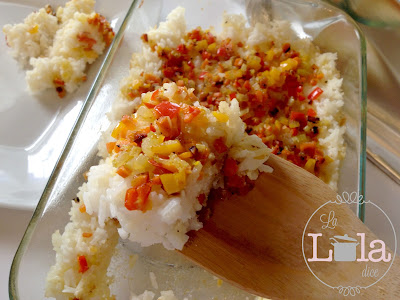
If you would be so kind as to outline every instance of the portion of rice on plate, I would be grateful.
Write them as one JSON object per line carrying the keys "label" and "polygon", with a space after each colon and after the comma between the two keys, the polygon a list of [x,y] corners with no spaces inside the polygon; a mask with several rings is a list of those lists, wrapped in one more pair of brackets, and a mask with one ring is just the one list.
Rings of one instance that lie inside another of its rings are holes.
{"label": "portion of rice on plate", "polygon": [[[49,270],[45,296],[60,299],[113,299],[109,286],[113,279],[107,275],[107,269],[119,237],[139,243],[143,247],[161,243],[166,249],[181,249],[188,239],[187,231],[201,229],[197,214],[206,204],[211,189],[223,189],[231,193],[246,194],[251,188],[261,172],[273,171],[265,163],[271,153],[277,154],[316,175],[335,188],[337,183],[339,164],[344,155],[344,120],[342,115],[343,97],[339,73],[335,67],[336,54],[322,53],[308,40],[294,39],[288,22],[278,21],[247,27],[245,17],[238,15],[224,15],[221,34],[199,28],[187,31],[183,8],[178,7],[169,14],[166,21],[143,35],[142,51],[132,55],[130,74],[121,82],[121,92],[108,116],[112,124],[102,137],[99,144],[100,163],[89,170],[86,183],[82,185],[70,211],[71,219],[62,234],[58,231],[53,234],[53,243],[56,254],[56,264]],[[164,291],[159,299],[176,299],[172,291]],[[154,299],[154,293],[148,291],[134,299]]]}
{"label": "portion of rice on plate", "polygon": [[2,28],[8,45],[14,58],[19,61],[21,65],[30,67],[26,72],[26,80],[31,91],[38,92],[54,87],[61,99],[67,93],[73,93],[82,82],[86,81],[86,65],[91,64],[99,57],[110,44],[114,37],[114,33],[109,23],[105,18],[94,11],[95,0],[70,0],[64,7],[60,7],[54,11],[50,5],[28,15],[22,23],[13,25],[7,24]]}

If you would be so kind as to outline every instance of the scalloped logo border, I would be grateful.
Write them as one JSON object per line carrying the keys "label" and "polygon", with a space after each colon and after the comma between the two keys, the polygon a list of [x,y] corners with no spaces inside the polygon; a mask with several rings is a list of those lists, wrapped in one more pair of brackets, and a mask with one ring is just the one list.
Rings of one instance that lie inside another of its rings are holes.
{"label": "scalloped logo border", "polygon": [[[362,289],[366,289],[374,285],[380,281],[388,272],[392,266],[395,259],[397,248],[397,238],[395,229],[390,219],[384,211],[377,205],[369,200],[365,200],[362,195],[359,195],[358,192],[353,192],[349,194],[348,192],[343,192],[342,195],[337,194],[336,200],[332,200],[327,202],[319,207],[310,217],[307,222],[304,229],[302,239],[302,251],[304,260],[307,266],[310,271],[314,276],[318,280],[323,284],[330,288],[338,291],[338,293],[344,296],[355,296],[360,294]],[[392,228],[394,235],[395,247],[393,253],[393,257],[391,263],[385,273],[375,282],[367,286],[334,286],[330,285],[322,280],[313,272],[308,263],[304,251],[304,238],[306,230],[310,221],[317,212],[323,207],[331,203],[339,205],[344,204],[362,204],[364,203],[373,205],[383,213],[388,220]]]}

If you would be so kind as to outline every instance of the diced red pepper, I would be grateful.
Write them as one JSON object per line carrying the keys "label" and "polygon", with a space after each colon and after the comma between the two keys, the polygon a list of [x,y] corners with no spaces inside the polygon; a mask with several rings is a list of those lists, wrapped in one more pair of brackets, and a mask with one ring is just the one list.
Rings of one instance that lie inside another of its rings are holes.
{"label": "diced red pepper", "polygon": [[123,165],[124,166],[119,167],[116,172],[119,175],[124,178],[128,177],[132,172],[129,168]]}
{"label": "diced red pepper", "polygon": [[205,39],[206,39],[208,44],[211,44],[215,42],[216,41],[216,37],[212,34],[209,32],[208,31],[205,35]]}
{"label": "diced red pepper", "polygon": [[238,170],[238,165],[236,161],[232,158],[227,158],[225,162],[224,169],[223,169],[225,177],[226,176],[232,176],[236,174],[237,174]]}
{"label": "diced red pepper", "polygon": [[163,69],[163,74],[168,78],[170,78],[174,76],[175,74],[175,73],[174,69],[170,67],[167,67]]}
{"label": "diced red pepper", "polygon": [[316,117],[317,113],[311,108],[309,108],[307,112],[307,116],[312,117]]}
{"label": "diced red pepper", "polygon": [[144,212],[147,210],[148,204],[148,196],[151,191],[151,185],[150,183],[147,183],[143,184],[138,187],[130,188],[126,191],[125,200],[125,207],[129,210],[140,210]]}
{"label": "diced red pepper", "polygon": [[236,99],[236,92],[235,94],[234,92],[229,95],[230,96],[230,100],[234,99],[235,97]]}
{"label": "diced red pepper", "polygon": [[153,172],[154,174],[158,174],[159,175],[164,174],[173,173],[173,172],[164,167],[164,165],[155,161],[151,159],[150,158],[149,163],[156,167],[154,171]]}
{"label": "diced red pepper", "polygon": [[148,182],[148,174],[141,174],[143,175],[138,175],[134,176],[134,177],[131,182],[131,187],[136,188]]}
{"label": "diced red pepper", "polygon": [[300,94],[299,96],[298,94],[298,100],[301,101],[305,100],[305,96]]}
{"label": "diced red pepper", "polygon": [[138,196],[137,189],[135,188],[130,188],[126,191],[125,200],[125,207],[129,210],[134,210],[138,209],[137,200],[138,202]]}
{"label": "diced red pepper", "polygon": [[183,110],[184,114],[184,122],[186,123],[190,123],[196,116],[200,114],[201,110],[200,108],[193,106],[184,106]]}
{"label": "diced red pepper", "polygon": [[79,266],[79,268],[78,272],[81,273],[85,273],[89,268],[86,258],[84,255],[79,255],[77,258]]}
{"label": "diced red pepper", "polygon": [[93,45],[97,43],[96,40],[90,37],[90,33],[86,32],[82,32],[77,35],[78,41],[83,42],[81,43],[86,43],[86,48],[83,49],[87,51],[93,50],[92,49]]}
{"label": "diced red pepper", "polygon": [[161,117],[162,116],[168,116],[172,119],[174,117],[179,113],[180,107],[179,105],[168,101],[164,101],[154,107],[154,111],[156,112],[157,118]]}
{"label": "diced red pepper", "polygon": [[182,54],[187,54],[188,52],[188,51],[185,45],[183,44],[179,44],[181,45],[178,45],[176,49],[177,51],[178,52]]}
{"label": "diced red pepper", "polygon": [[156,122],[161,132],[161,134],[163,134],[167,140],[171,139],[175,139],[180,133],[180,131],[178,125],[177,118],[171,119],[167,117],[160,117]]}
{"label": "diced red pepper", "polygon": [[218,153],[223,153],[227,151],[228,149],[228,148],[225,143],[222,137],[220,138],[219,138],[215,140],[213,145],[215,149]]}
{"label": "diced red pepper", "polygon": [[137,190],[139,199],[141,199],[143,200],[143,204],[145,204],[145,202],[147,202],[149,194],[150,194],[151,190],[151,185],[149,182],[138,187]]}
{"label": "diced red pepper", "polygon": [[203,50],[202,55],[203,60],[208,59],[212,56],[211,55],[209,52],[205,51],[204,52]]}
{"label": "diced red pepper", "polygon": [[308,98],[310,100],[314,100],[318,98],[323,92],[323,90],[321,88],[317,87],[308,95],[307,99]]}
{"label": "diced red pepper", "polygon": [[255,93],[255,100],[259,103],[261,104],[265,101],[263,100],[267,98],[265,97],[264,97],[263,93],[259,90],[258,89]]}
{"label": "diced red pepper", "polygon": [[249,81],[250,80],[246,80],[243,85],[243,87],[247,89],[249,92],[251,89],[251,85]]}
{"label": "diced red pepper", "polygon": [[225,59],[228,57],[228,54],[226,46],[222,46],[218,48],[217,51],[217,56],[218,56]]}
{"label": "diced red pepper", "polygon": [[161,179],[159,175],[155,175],[151,180],[151,182],[150,180],[151,184],[156,185],[160,185],[162,184]]}
{"label": "diced red pepper", "polygon": [[116,142],[109,142],[107,143],[106,144],[107,151],[110,155],[111,153],[114,149],[116,144]]}
{"label": "diced red pepper", "polygon": [[310,156],[310,157],[314,157],[316,149],[316,146],[315,142],[305,142],[300,145],[300,151],[301,151]]}
{"label": "diced red pepper", "polygon": [[294,121],[296,121],[300,123],[300,125],[302,128],[307,125],[307,119],[305,114],[301,112],[296,112],[292,111],[290,115],[290,119]]}
{"label": "diced red pepper", "polygon": [[188,35],[190,39],[197,40],[197,41],[201,40],[200,30],[201,29],[197,28],[195,29],[191,32]]}

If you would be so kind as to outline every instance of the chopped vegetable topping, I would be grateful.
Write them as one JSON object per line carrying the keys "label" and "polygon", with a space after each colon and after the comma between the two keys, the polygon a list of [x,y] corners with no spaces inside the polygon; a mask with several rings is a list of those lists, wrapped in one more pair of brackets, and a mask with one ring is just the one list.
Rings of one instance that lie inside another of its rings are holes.
{"label": "chopped vegetable topping", "polygon": [[82,203],[79,208],[79,209],[81,213],[85,213],[86,212],[86,208],[85,204]]}
{"label": "chopped vegetable topping", "polygon": [[317,87],[308,95],[307,99],[308,98],[310,100],[314,100],[318,98],[323,92],[323,90],[321,88]]}
{"label": "chopped vegetable topping", "polygon": [[78,259],[79,268],[78,272],[81,273],[85,273],[89,268],[86,258],[84,255],[80,255],[76,258]]}
{"label": "chopped vegetable topping", "polygon": [[148,200],[148,196],[151,190],[151,187],[149,183],[145,183],[137,187],[131,188],[126,191],[125,202],[125,207],[129,210],[140,210],[144,212],[151,208],[151,204]]}
{"label": "chopped vegetable topping", "polygon": [[217,152],[219,153],[223,153],[227,151],[228,149],[228,148],[225,144],[224,140],[221,136],[221,138],[216,139],[214,143],[214,147]]}
{"label": "chopped vegetable topping", "polygon": [[[242,113],[242,120],[247,124],[247,132],[258,135],[269,148],[276,154],[304,168],[309,159],[316,159],[316,163],[313,173],[319,174],[320,165],[329,163],[309,156],[299,149],[303,142],[315,142],[315,148],[320,149],[318,138],[320,131],[318,115],[312,105],[312,101],[317,100],[324,91],[316,86],[309,95],[304,95],[305,86],[309,87],[318,84],[324,77],[317,66],[310,63],[309,57],[304,57],[289,43],[283,43],[281,47],[277,47],[272,43],[270,49],[249,48],[246,55],[242,54],[243,43],[235,43],[230,39],[217,40],[211,32],[199,27],[187,33],[182,44],[173,49],[158,45],[145,34],[142,38],[163,61],[161,77],[149,79],[149,74],[143,74],[141,80],[124,89],[128,99],[133,99],[145,92],[157,90],[164,82],[176,82],[179,86],[192,87],[201,105],[216,111],[221,101],[238,99]],[[175,139],[178,135],[174,121],[160,118],[157,122],[166,139]],[[189,123],[201,112],[189,104],[183,106],[184,122]],[[171,114],[176,116],[176,108],[171,111],[167,108],[157,113],[157,117]],[[147,106],[152,107],[160,104],[156,91]],[[218,151],[224,152],[223,142],[218,142],[214,147]],[[215,113],[218,121],[228,120],[222,115]]]}
{"label": "chopped vegetable topping", "polygon": [[179,113],[180,107],[180,106],[174,103],[168,101],[164,101],[154,107],[154,111],[156,112],[157,119],[158,118],[162,116],[167,116],[171,118],[171,119],[175,117]]}

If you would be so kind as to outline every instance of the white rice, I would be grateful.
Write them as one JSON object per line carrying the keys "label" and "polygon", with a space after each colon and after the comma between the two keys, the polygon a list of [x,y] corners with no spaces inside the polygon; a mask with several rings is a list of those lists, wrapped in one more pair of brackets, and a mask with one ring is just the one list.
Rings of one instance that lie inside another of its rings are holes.
{"label": "white rice", "polygon": [[66,91],[71,93],[76,90],[78,83],[82,81],[82,79],[85,75],[85,62],[82,60],[76,60],[72,58],[67,58],[60,56],[56,56],[52,57],[31,58],[30,62],[33,68],[33,69],[26,72],[26,79],[32,92],[38,92],[47,89],[54,88],[54,84],[53,81],[55,77],[63,78],[65,82],[65,87]]}
{"label": "white rice", "polygon": [[[86,78],[85,70],[87,64],[93,63],[104,51],[106,44],[102,32],[100,32],[98,24],[89,24],[89,20],[94,19],[97,14],[93,11],[95,0],[72,0],[67,2],[65,7],[59,7],[55,16],[44,8],[32,13],[25,19],[24,23],[12,25],[8,24],[2,28],[13,56],[25,67],[29,62],[26,78],[29,89],[33,92],[39,92],[49,88],[61,88],[72,94]],[[87,43],[88,39],[94,40],[90,45]],[[63,82],[59,87],[55,81]],[[63,90],[58,96],[63,97]],[[83,33],[85,37],[79,37]]]}
{"label": "white rice", "polygon": [[[58,230],[53,234],[52,239],[53,245],[56,252],[56,263],[50,270],[47,277],[46,286],[46,297],[51,297],[68,300],[75,298],[82,299],[111,299],[109,287],[111,280],[107,275],[107,269],[111,259],[114,249],[118,242],[117,227],[117,223],[113,220],[108,220],[101,228],[98,224],[97,217],[85,213],[81,213],[79,209],[79,204],[73,202],[71,212],[70,210],[71,222],[66,226],[62,236]],[[83,274],[79,272],[77,258],[80,255],[84,255],[91,267]],[[83,233],[91,233],[92,237],[83,237]]]}
{"label": "white rice", "polygon": [[95,1],[96,0],[72,0],[68,2],[67,2],[65,6],[66,7],[59,7],[56,12],[57,17],[61,23],[62,24],[67,24],[69,20],[74,19],[74,14],[78,12],[79,13],[90,14],[94,11]]}
{"label": "white rice", "polygon": [[27,63],[30,57],[46,56],[50,47],[53,43],[54,36],[59,27],[57,17],[47,13],[44,7],[38,11],[33,13],[32,13],[25,18],[24,23],[14,25],[8,24],[4,25],[3,31],[6,36],[7,43],[11,48],[11,52],[14,58],[20,61],[23,65]]}

